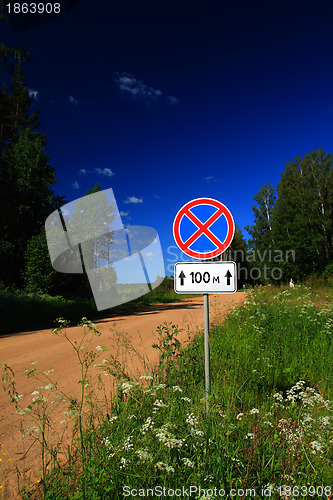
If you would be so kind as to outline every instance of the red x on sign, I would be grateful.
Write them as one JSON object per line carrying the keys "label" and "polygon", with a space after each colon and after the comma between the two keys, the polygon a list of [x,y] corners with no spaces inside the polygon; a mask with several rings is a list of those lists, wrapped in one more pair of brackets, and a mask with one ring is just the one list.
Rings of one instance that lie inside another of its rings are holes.
{"label": "red x on sign", "polygon": [[[176,215],[173,226],[173,232],[175,240],[180,249],[187,255],[197,259],[207,259],[212,258],[221,254],[229,247],[234,235],[235,226],[233,218],[228,208],[219,201],[209,198],[200,198],[191,201],[184,205]],[[201,235],[205,235],[216,247],[215,250],[201,253],[190,249],[190,247],[194,242],[198,240]],[[223,241],[209,229],[221,216],[225,216],[227,223],[227,234]],[[204,223],[190,210],[201,205],[209,205],[214,207],[217,209]],[[198,229],[188,238],[184,241],[181,235],[181,231],[180,227],[184,216],[192,221]]]}

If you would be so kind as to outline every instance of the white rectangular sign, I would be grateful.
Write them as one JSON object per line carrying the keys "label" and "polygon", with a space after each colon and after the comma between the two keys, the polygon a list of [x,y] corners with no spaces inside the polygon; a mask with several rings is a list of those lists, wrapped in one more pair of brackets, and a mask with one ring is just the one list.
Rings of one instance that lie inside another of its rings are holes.
{"label": "white rectangular sign", "polygon": [[177,293],[187,293],[191,294],[200,293],[234,293],[237,289],[237,267],[235,262],[229,261],[222,261],[218,262],[184,262],[175,264],[174,283],[174,288]]}

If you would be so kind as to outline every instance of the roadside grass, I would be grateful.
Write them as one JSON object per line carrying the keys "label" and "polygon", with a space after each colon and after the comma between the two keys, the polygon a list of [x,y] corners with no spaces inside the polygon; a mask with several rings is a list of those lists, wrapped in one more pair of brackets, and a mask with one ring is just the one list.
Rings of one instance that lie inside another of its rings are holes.
{"label": "roadside grass", "polygon": [[[137,380],[131,379],[115,358],[108,358],[103,346],[91,350],[92,340],[98,333],[90,322],[83,320],[84,336],[80,346],[72,346],[77,350],[82,369],[80,401],[74,402],[62,394],[75,421],[73,440],[65,461],[58,463],[56,449],[49,447],[45,438],[46,392],[48,379],[40,386],[33,402],[22,407],[23,399],[16,391],[9,367],[4,367],[4,384],[21,412],[35,413],[41,433],[37,439],[44,450],[41,477],[37,483],[21,490],[21,499],[122,499],[155,494],[165,498],[185,492],[184,497],[193,499],[236,498],[331,498],[333,471],[333,391],[332,290],[328,288],[318,291],[304,285],[293,288],[258,287],[248,294],[245,304],[232,310],[223,324],[212,325],[210,335],[211,377],[210,413],[206,416],[204,376],[203,336],[198,336],[182,349],[177,338],[180,329],[171,323],[161,325],[156,332],[156,347],[161,353],[159,366],[149,370]],[[88,371],[95,363],[101,372],[117,379],[117,395],[105,394],[104,412],[97,403],[87,384]],[[66,323],[62,319],[56,334],[66,336]],[[314,304],[320,295],[321,309]],[[96,363],[99,353],[106,359]]]}
{"label": "roadside grass", "polygon": [[[172,290],[168,290],[162,287],[158,287],[145,295],[123,305],[109,309],[97,312],[93,298],[87,298],[79,297],[71,299],[60,296],[51,296],[47,294],[29,293],[17,290],[0,290],[0,334],[3,334],[32,329],[50,328],[55,327],[54,318],[59,317],[65,317],[71,322],[76,322],[84,316],[94,319],[111,314],[118,314],[160,303],[165,303],[178,301],[183,298],[177,294]],[[16,311],[20,311],[19,316]]]}

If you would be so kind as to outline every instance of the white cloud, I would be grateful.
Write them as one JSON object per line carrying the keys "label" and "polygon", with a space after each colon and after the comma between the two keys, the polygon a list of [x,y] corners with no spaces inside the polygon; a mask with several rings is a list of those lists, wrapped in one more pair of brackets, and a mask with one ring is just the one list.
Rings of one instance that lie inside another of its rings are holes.
{"label": "white cloud", "polygon": [[99,175],[103,175],[107,177],[111,177],[115,175],[115,173],[110,169],[106,167],[104,169],[98,168],[92,169],[94,170],[80,169],[79,171],[79,175],[85,175],[89,174],[96,173]]}
{"label": "white cloud", "polygon": [[168,96],[168,100],[171,105],[177,105],[179,103],[179,99],[177,97],[173,96]]}
{"label": "white cloud", "polygon": [[29,93],[29,97],[33,97],[34,100],[38,101],[39,99],[38,94],[39,96],[39,92],[36,90],[32,89],[28,89]]}
{"label": "white cloud", "polygon": [[111,176],[115,175],[114,172],[110,171],[112,170],[108,168],[101,169],[99,168],[96,168],[95,171],[100,175],[104,175],[108,177],[112,177]]}
{"label": "white cloud", "polygon": [[70,95],[68,98],[69,102],[74,105],[77,106],[79,104],[79,100],[74,97],[75,96]]}
{"label": "white cloud", "polygon": [[154,101],[159,98],[163,95],[162,91],[149,86],[143,83],[142,81],[127,73],[120,73],[114,81],[117,86],[122,93],[136,99],[142,99],[147,102]]}
{"label": "white cloud", "polygon": [[211,176],[211,175],[206,177],[203,179],[207,182],[217,182],[217,178],[215,176]]}
{"label": "white cloud", "polygon": [[79,189],[79,183],[76,181],[72,183],[72,187],[75,189]]}
{"label": "white cloud", "polygon": [[135,196],[131,196],[133,197],[128,197],[125,201],[124,199],[124,203],[129,204],[136,204],[144,202],[142,198],[138,198]]}
{"label": "white cloud", "polygon": [[120,216],[122,216],[120,217],[125,216],[123,217],[128,216],[129,212],[120,211]]}
{"label": "white cloud", "polygon": [[144,101],[148,105],[155,101],[163,99],[171,105],[176,105],[179,103],[179,99],[177,97],[170,95],[171,96],[166,96],[163,91],[150,86],[145,83],[134,76],[134,75],[124,72],[120,73],[117,73],[114,82],[115,84],[122,94],[127,96],[133,99]]}

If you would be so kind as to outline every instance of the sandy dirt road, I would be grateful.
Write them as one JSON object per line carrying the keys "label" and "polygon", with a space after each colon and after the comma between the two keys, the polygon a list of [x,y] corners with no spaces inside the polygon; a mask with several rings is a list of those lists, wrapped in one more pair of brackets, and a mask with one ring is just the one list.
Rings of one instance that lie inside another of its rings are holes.
{"label": "sandy dirt road", "polygon": [[[151,346],[158,340],[154,334],[159,326],[171,322],[184,330],[177,336],[183,344],[192,336],[203,329],[203,297],[199,296],[192,299],[185,299],[179,303],[157,305],[122,316],[109,316],[97,321],[96,327],[102,335],[95,337],[90,347],[96,351],[97,345],[106,345],[110,351],[102,353],[101,360],[108,357],[108,352],[113,353],[131,375],[147,374],[152,366],[158,362],[160,352]],[[38,382],[22,374],[23,370],[35,368],[39,371],[46,371],[51,368],[55,370],[48,375],[57,382],[58,386],[69,397],[79,397],[81,388],[79,381],[81,379],[80,368],[75,351],[66,339],[54,335],[51,330],[39,330],[0,337],[0,363],[9,365],[14,372],[17,391],[23,396],[20,401],[21,407],[27,406],[34,399],[32,393],[40,384],[45,386],[47,382]],[[18,498],[14,485],[17,481],[14,471],[18,468],[23,480],[28,477],[35,481],[40,476],[41,464],[41,449],[38,442],[33,446],[24,460],[21,459],[32,442],[31,438],[21,439],[21,423],[26,427],[29,422],[16,413],[14,405],[10,403],[8,394],[0,387],[0,485],[4,485],[0,492],[0,498]],[[242,291],[234,294],[210,295],[210,321],[222,320],[235,303],[242,303],[247,295]],[[53,429],[57,431],[57,437],[50,438],[66,440],[66,432],[62,433],[66,425],[61,405],[53,410]],[[72,327],[67,329],[69,337],[76,347],[82,338],[83,327]],[[119,336],[130,342],[140,356],[131,354],[119,340]],[[110,384],[109,391],[114,391],[114,380]]]}

